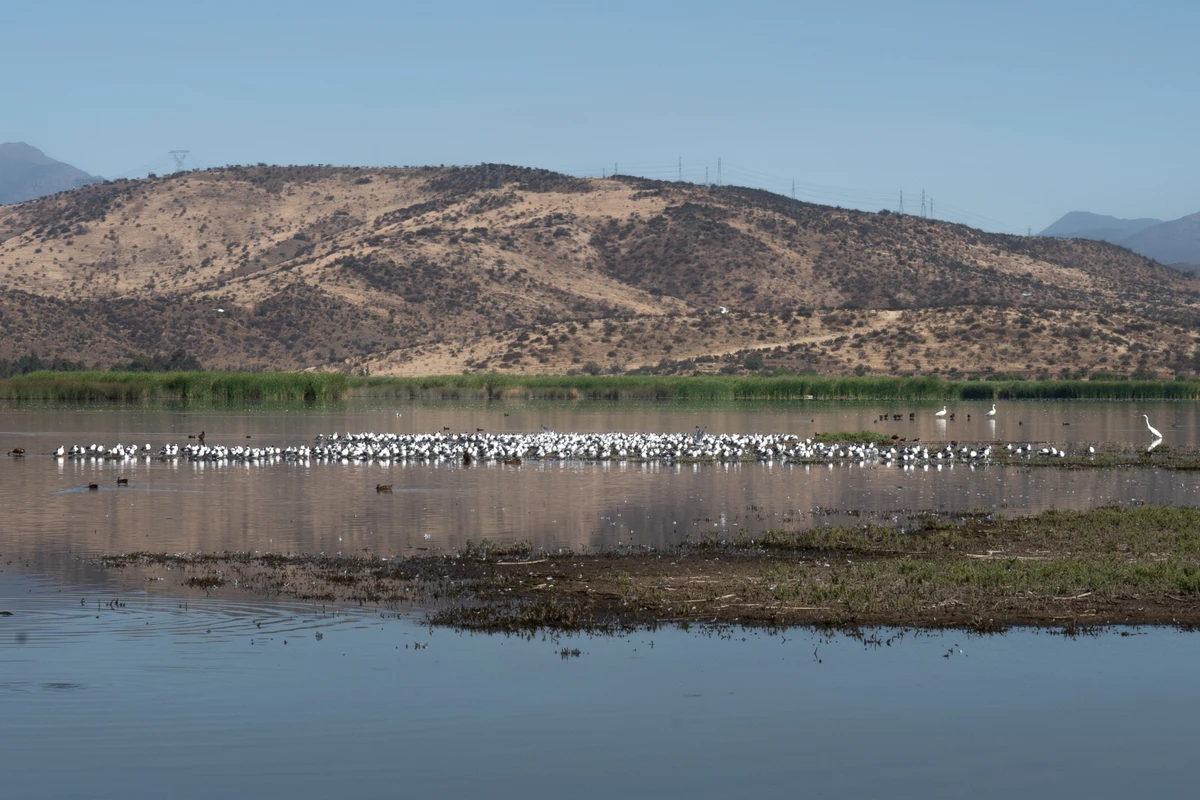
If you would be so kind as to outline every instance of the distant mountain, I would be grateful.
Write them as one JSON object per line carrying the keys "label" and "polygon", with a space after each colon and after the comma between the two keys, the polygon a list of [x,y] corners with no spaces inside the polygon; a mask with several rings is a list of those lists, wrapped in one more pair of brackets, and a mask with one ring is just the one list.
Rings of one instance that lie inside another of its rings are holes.
{"label": "distant mountain", "polygon": [[1151,218],[1135,219],[1123,219],[1086,212],[1069,212],[1038,235],[1044,236],[1087,239],[1105,241],[1127,247],[1135,252],[1164,264],[1194,272],[1200,261],[1200,212],[1167,222]]}
{"label": "distant mountain", "polygon": [[1177,264],[1200,264],[1200,212],[1148,228],[1130,236],[1121,243],[1134,251],[1168,265]]}
{"label": "distant mountain", "polygon": [[1044,230],[1038,235],[1067,238],[1083,238],[1121,244],[1125,238],[1157,225],[1162,224],[1162,220],[1150,218],[1134,219],[1124,219],[1081,211],[1071,211]]}
{"label": "distant mountain", "polygon": [[94,183],[102,180],[70,165],[50,158],[36,148],[23,142],[0,143],[0,205],[18,203],[77,187],[79,182]]}

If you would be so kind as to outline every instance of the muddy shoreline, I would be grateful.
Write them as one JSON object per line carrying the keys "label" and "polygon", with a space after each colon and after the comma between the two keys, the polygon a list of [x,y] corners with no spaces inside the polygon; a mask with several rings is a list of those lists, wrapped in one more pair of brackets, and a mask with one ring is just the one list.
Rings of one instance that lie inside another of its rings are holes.
{"label": "muddy shoreline", "polygon": [[1200,509],[1167,507],[1101,508],[1083,512],[1050,511],[1029,518],[963,514],[952,520],[931,518],[910,532],[869,525],[695,540],[670,548],[629,548],[601,553],[537,552],[524,545],[476,544],[460,552],[389,559],[372,556],[282,555],[237,553],[104,555],[90,560],[105,570],[121,570],[181,593],[250,593],[260,597],[424,610],[431,625],[490,632],[576,631],[609,632],[676,624],[729,624],[772,627],[796,626],[958,628],[987,633],[1021,625],[1076,627],[1131,625],[1200,626]]}

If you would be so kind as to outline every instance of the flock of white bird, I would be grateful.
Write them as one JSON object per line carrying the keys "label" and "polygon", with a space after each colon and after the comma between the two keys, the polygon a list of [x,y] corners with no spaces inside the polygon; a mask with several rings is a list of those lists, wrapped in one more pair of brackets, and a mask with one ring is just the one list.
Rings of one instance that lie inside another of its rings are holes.
{"label": "flock of white bird", "polygon": [[[854,442],[824,442],[789,434],[709,434],[698,426],[692,434],[662,433],[559,433],[544,427],[539,433],[377,433],[373,432],[318,434],[312,443],[284,447],[205,444],[201,435],[197,444],[165,444],[155,452],[150,444],[117,444],[110,447],[99,444],[60,446],[53,454],[56,458],[111,460],[185,459],[191,461],[256,463],[317,461],[347,463],[440,462],[470,464],[476,461],[518,464],[524,461],[628,461],[670,463],[689,462],[770,462],[789,463],[850,462],[908,466],[989,460],[996,444],[964,444],[956,441],[935,445],[900,442],[885,444]],[[1001,449],[1008,456],[1063,458],[1068,452],[1050,444],[1038,447],[1029,443],[1009,443]],[[1162,442],[1162,434],[1151,425],[1147,414],[1142,415],[1153,438],[1151,451]],[[934,416],[945,417],[949,410],[945,407]],[[985,416],[995,417],[995,404]]]}
{"label": "flock of white bird", "polygon": [[[369,432],[320,435],[310,444],[282,447],[209,444],[166,444],[155,452],[149,444],[104,446],[97,444],[57,449],[56,457],[76,459],[160,460],[185,459],[189,461],[250,463],[315,461],[348,463],[437,462],[470,464],[476,461],[516,464],[525,461],[627,461],[669,463],[692,462],[776,462],[780,463],[849,462],[895,465],[913,465],[988,461],[998,446],[955,442],[936,445],[898,442],[887,444],[852,442],[824,442],[789,434],[708,434],[699,428],[692,434],[654,433],[591,433],[543,431],[529,434],[451,433],[426,433],[406,434]],[[1028,443],[1011,443],[999,448],[1009,455],[1031,457],[1065,457],[1066,450],[1050,445],[1038,447]]]}

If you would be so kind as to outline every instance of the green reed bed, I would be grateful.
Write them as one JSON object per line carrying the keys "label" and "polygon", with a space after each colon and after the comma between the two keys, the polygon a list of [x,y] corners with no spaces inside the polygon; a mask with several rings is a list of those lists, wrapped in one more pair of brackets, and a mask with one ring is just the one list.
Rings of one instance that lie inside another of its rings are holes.
{"label": "green reed bed", "polygon": [[131,373],[123,372],[87,372],[69,373],[48,371],[31,373],[0,382],[0,398],[12,402],[57,402],[75,404],[111,403],[138,403],[160,401],[197,401],[219,403],[291,402],[324,402],[344,399],[347,393],[348,377],[335,373],[261,373],[205,372]]}
{"label": "green reed bed", "polygon": [[677,401],[797,400],[890,399],[937,399],[947,395],[947,382],[934,378],[849,378],[806,376],[772,377],[702,376],[557,376],[466,375],[422,378],[352,378],[352,395],[361,396],[418,399],[500,400],[505,399],[538,400]]}
{"label": "green reed bed", "polygon": [[417,400],[504,400],[681,401],[779,401],[822,400],[906,401],[1052,399],[1139,400],[1200,398],[1200,381],[955,381],[932,377],[833,377],[811,376],[763,377],[741,376],[558,376],[466,375],[416,378],[350,378],[352,396]]}
{"label": "green reed bed", "polygon": [[1200,381],[953,381],[936,377],[710,376],[581,376],[458,375],[409,378],[347,376],[339,373],[229,372],[122,373],[118,372],[51,372],[45,371],[0,381],[0,399],[17,402],[113,403],[167,400],[198,400],[222,403],[251,402],[321,402],[345,400],[349,397],[431,401],[541,400],[546,401],[662,401],[693,402],[838,400],[887,401],[1016,400],[1151,400],[1200,398]]}

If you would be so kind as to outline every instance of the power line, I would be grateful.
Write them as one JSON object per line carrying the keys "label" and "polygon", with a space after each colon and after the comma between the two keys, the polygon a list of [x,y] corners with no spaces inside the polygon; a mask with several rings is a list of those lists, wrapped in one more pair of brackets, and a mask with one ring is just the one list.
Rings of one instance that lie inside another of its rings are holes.
{"label": "power line", "polygon": [[[899,214],[907,213],[902,189],[899,194],[788,179],[736,164],[725,164],[722,156],[712,162],[683,166],[680,156],[670,162],[648,160],[643,162],[627,162],[624,174],[663,180],[690,180],[708,185],[724,186],[726,171],[731,176],[730,185],[764,190],[782,196],[813,203],[872,211],[881,208],[890,208],[894,202],[899,201]],[[926,218],[940,212],[940,220],[1020,236],[1023,232],[1016,226],[942,202],[938,212],[931,195],[925,189],[922,216]],[[605,169],[559,169],[561,173],[589,177],[607,174]]]}

